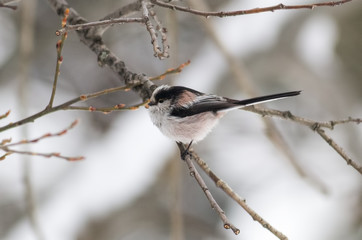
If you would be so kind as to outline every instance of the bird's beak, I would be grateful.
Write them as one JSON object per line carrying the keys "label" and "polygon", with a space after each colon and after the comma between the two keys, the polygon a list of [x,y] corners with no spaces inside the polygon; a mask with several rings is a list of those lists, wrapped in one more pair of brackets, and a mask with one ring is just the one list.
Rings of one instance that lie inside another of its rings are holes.
{"label": "bird's beak", "polygon": [[156,102],[152,101],[151,100],[148,104],[148,106],[152,106],[156,105]]}
{"label": "bird's beak", "polygon": [[148,110],[149,106],[153,106],[157,104],[156,103],[152,101],[149,101],[145,106],[146,110],[147,108]]}

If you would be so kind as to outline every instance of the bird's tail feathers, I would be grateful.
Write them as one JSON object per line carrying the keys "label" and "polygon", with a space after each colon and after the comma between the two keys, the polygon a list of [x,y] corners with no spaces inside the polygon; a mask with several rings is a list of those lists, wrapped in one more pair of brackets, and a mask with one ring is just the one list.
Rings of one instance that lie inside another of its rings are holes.
{"label": "bird's tail feathers", "polygon": [[302,92],[300,91],[290,91],[292,92],[287,92],[269,95],[258,97],[248,99],[244,100],[236,101],[235,104],[246,106],[258,104],[262,103],[276,100],[290,97],[299,95]]}

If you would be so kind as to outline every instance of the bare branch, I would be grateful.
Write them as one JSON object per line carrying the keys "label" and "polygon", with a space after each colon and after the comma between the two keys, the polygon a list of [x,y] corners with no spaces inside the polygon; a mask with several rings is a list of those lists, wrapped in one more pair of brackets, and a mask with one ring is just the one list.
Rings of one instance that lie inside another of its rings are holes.
{"label": "bare branch", "polygon": [[61,136],[65,134],[70,130],[74,128],[78,123],[80,121],[76,120],[75,120],[66,128],[56,133],[48,133],[41,136],[37,138],[29,140],[22,140],[18,142],[6,144],[7,145],[1,144],[0,143],[0,147],[2,145],[5,147],[10,147],[20,145],[36,143],[44,139],[48,138],[57,137]]}
{"label": "bare branch", "polygon": [[1,115],[0,116],[0,120],[5,118],[8,117],[11,111],[12,110],[8,110],[7,112]]}
{"label": "bare branch", "polygon": [[12,4],[21,1],[19,0],[3,0],[1,1],[0,2],[0,9],[1,7],[6,8],[10,8],[8,9],[16,10],[17,8],[17,6],[10,5],[8,4]]}
{"label": "bare branch", "polygon": [[341,5],[348,2],[353,1],[351,0],[334,1],[322,3],[317,3],[302,5],[288,5],[280,4],[273,6],[261,8],[256,8],[245,10],[231,11],[209,12],[197,10],[171,4],[158,0],[151,0],[152,3],[161,7],[167,8],[171,9],[190,13],[206,17],[211,17],[209,16],[218,17],[222,17],[237,16],[250,14],[254,14],[264,12],[273,12],[279,10],[303,9],[313,9],[316,7],[328,6],[332,7]]}
{"label": "bare branch", "polygon": [[39,156],[47,158],[54,157],[62,159],[69,161],[76,161],[83,160],[84,158],[83,156],[73,157],[69,157],[63,156],[59,153],[53,152],[55,153],[42,153],[27,151],[23,151],[6,148],[0,147],[3,150],[10,154],[16,153],[19,154],[34,156]]}
{"label": "bare branch", "polygon": [[189,59],[188,61],[180,65],[176,68],[172,68],[167,70],[162,74],[158,76],[154,77],[150,77],[149,80],[154,81],[159,80],[163,80],[167,75],[176,73],[180,73],[184,67],[189,65],[191,61]]}
{"label": "bare branch", "polygon": [[362,174],[362,167],[356,162],[351,159],[343,150],[339,145],[334,142],[331,138],[327,136],[322,128],[327,128],[333,130],[334,126],[338,124],[353,123],[359,124],[361,122],[361,118],[353,118],[349,117],[348,119],[343,120],[339,120],[324,122],[319,122],[312,120],[300,117],[293,114],[289,111],[280,111],[272,109],[268,109],[262,108],[258,106],[250,106],[242,109],[256,113],[257,113],[263,116],[276,116],[280,118],[290,120],[309,127],[312,131],[317,131],[320,136],[344,159],[345,159],[348,165],[350,165]]}
{"label": "bare branch", "polygon": [[288,238],[282,233],[277,230],[270,224],[252,209],[246,204],[246,200],[241,198],[230,186],[216,175],[209,167],[194,151],[190,150],[191,157],[203,170],[214,182],[216,186],[220,188],[244,209],[253,219],[254,220],[260,223],[260,224],[271,232],[280,239],[283,240],[287,240]]}
{"label": "bare branch", "polygon": [[[65,41],[67,37],[67,33],[66,33],[62,35],[61,40],[58,41],[56,45],[57,53],[57,58],[56,67],[53,84],[51,95],[49,102],[46,108],[51,108],[53,105],[55,95],[57,86],[58,77],[60,73],[60,66],[63,60],[63,59],[62,55],[61,55],[64,44]],[[62,20],[62,24],[61,24],[63,28],[65,27],[69,14],[69,10],[68,8],[65,10],[64,17]]]}
{"label": "bare branch", "polygon": [[[232,224],[230,222],[226,216],[224,211],[221,208],[213,197],[207,186],[201,176],[196,169],[194,165],[191,160],[191,155],[187,154],[186,154],[183,159],[184,160],[185,160],[188,167],[190,171],[190,175],[193,176],[203,191],[211,205],[212,209],[214,209],[219,215],[219,216],[223,222],[225,230],[226,229],[230,229],[235,233],[233,234],[238,235],[241,231]],[[186,150],[183,144],[177,142],[177,144],[180,150],[181,156],[182,156],[185,150]]]}
{"label": "bare branch", "polygon": [[105,114],[107,114],[113,111],[119,111],[132,110],[136,110],[140,107],[143,106],[148,107],[146,106],[149,101],[147,101],[134,105],[126,107],[126,105],[124,104],[118,104],[112,107],[96,108],[92,106],[87,107],[77,106],[70,106],[64,109],[65,110],[83,110],[91,112],[101,112]]}
{"label": "bare branch", "polygon": [[[234,77],[232,78],[242,91],[246,93],[249,97],[257,97],[257,92],[251,80],[247,76],[245,68],[242,65],[241,61],[227,48],[214,29],[212,22],[200,17],[198,18],[205,28],[204,28],[210,37],[213,41],[215,45],[219,50],[227,63],[231,73]],[[325,185],[319,180],[306,171],[300,164],[298,160],[290,148],[287,142],[272,120],[268,118],[262,118],[263,121],[266,127],[267,131],[265,132],[271,143],[273,143],[278,149],[283,154],[284,154],[296,171],[301,177],[306,179],[316,187],[323,193],[327,192]],[[189,0],[188,2],[192,8],[196,8],[208,10],[208,6],[206,0]]]}
{"label": "bare branch", "polygon": [[[148,2],[144,1],[142,1],[142,14],[145,21],[146,28],[150,35],[151,39],[151,44],[152,42],[155,57],[159,57],[157,58],[162,59],[169,57],[168,52],[169,47],[167,43],[166,33],[166,29],[161,26],[159,21],[156,17],[154,12],[151,13],[149,9],[151,7]],[[158,39],[156,31],[160,32],[161,36],[161,40],[163,45],[163,49],[162,51],[158,43]],[[157,25],[156,30],[155,29],[150,19],[150,16],[154,19]]]}
{"label": "bare branch", "polygon": [[317,125],[320,127],[327,128],[332,130],[333,129],[335,125],[339,124],[350,123],[360,123],[362,119],[360,118],[350,118],[343,120],[339,120],[323,122],[319,122],[309,119],[294,115],[289,111],[279,111],[279,110],[263,108],[259,106],[249,106],[242,109],[248,111],[252,112],[257,113],[263,116],[273,116],[281,118],[286,120],[290,120],[309,127],[313,128]]}
{"label": "bare branch", "polygon": [[354,168],[361,174],[362,174],[362,166],[357,163],[358,162],[353,161],[341,147],[331,138],[326,134],[324,130],[319,127],[318,127],[315,130],[335,151],[346,161],[347,165],[350,165]]}
{"label": "bare branch", "polygon": [[112,88],[107,89],[93,93],[81,95],[81,96],[74,98],[57,106],[48,108],[48,107],[41,111],[24,119],[18,121],[13,123],[9,123],[9,124],[2,127],[0,127],[0,132],[31,122],[33,122],[37,119],[45,115],[61,110],[66,110],[71,108],[68,107],[75,103],[84,101],[104,95],[115,92],[122,91],[127,91],[131,89],[133,87],[137,87],[137,85],[133,85],[135,86],[123,86]]}
{"label": "bare branch", "polygon": [[97,27],[102,26],[115,24],[134,23],[145,23],[145,22],[144,18],[127,18],[121,17],[123,18],[117,18],[113,19],[103,20],[92,22],[84,23],[82,24],[68,25],[63,28],[56,31],[56,35],[60,35],[63,34],[68,31],[75,30],[77,31],[86,29],[92,27]]}
{"label": "bare branch", "polygon": [[4,160],[7,156],[14,153],[26,155],[38,156],[47,157],[45,158],[55,157],[67,160],[68,161],[75,161],[82,160],[85,158],[81,156],[79,157],[68,157],[64,156],[59,153],[42,153],[27,151],[16,150],[9,147],[13,147],[26,144],[35,143],[36,143],[41,140],[48,138],[54,137],[61,136],[67,133],[68,131],[69,130],[73,128],[77,125],[78,121],[77,120],[73,122],[72,122],[70,126],[56,133],[49,133],[45,134],[40,137],[34,139],[28,140],[22,140],[18,142],[14,143],[10,143],[6,144],[8,142],[10,142],[10,140],[4,141],[0,144],[0,149],[6,152],[3,156],[0,157],[0,160]]}
{"label": "bare branch", "polygon": [[349,123],[353,123],[360,124],[362,122],[362,118],[356,118],[348,117],[347,119],[339,120],[333,120],[329,122],[332,130],[334,127],[335,126],[341,124]]}
{"label": "bare branch", "polygon": [[131,3],[121,7],[122,8],[119,8],[113,12],[109,14],[100,20],[105,20],[114,19],[122,17],[127,17],[139,11],[141,7],[141,5],[140,0],[138,0],[136,1]]}

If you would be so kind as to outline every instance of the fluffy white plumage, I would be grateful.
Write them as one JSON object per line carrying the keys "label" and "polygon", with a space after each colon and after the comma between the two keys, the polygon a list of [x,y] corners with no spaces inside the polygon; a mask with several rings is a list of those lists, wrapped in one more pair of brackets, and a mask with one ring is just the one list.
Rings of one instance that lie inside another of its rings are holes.
{"label": "fluffy white plumage", "polygon": [[205,138],[208,134],[215,126],[220,118],[225,115],[228,111],[264,102],[271,101],[288,97],[299,95],[300,91],[287,92],[243,100],[236,100],[211,94],[205,94],[192,89],[180,86],[172,86],[162,85],[155,89],[151,97],[149,105],[149,114],[154,125],[157,126],[164,135],[178,142],[186,144],[194,143],[200,141]]}

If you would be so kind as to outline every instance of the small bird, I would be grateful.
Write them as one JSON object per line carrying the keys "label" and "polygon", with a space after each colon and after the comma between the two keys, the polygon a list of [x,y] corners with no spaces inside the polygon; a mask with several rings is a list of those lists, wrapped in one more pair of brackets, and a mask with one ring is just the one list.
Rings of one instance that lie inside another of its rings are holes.
{"label": "small bird", "polygon": [[186,150],[182,155],[186,154],[192,143],[203,140],[215,126],[220,118],[224,116],[229,111],[252,105],[275,100],[299,95],[301,91],[295,91],[287,92],[241,100],[236,100],[211,94],[207,94],[182,86],[175,86],[161,85],[154,90],[148,104],[149,108],[149,113],[153,124],[157,126],[164,135],[180,143],[188,144]]}

